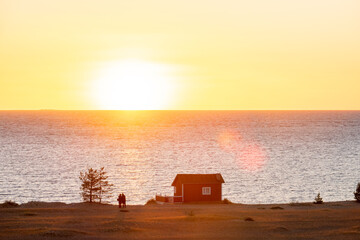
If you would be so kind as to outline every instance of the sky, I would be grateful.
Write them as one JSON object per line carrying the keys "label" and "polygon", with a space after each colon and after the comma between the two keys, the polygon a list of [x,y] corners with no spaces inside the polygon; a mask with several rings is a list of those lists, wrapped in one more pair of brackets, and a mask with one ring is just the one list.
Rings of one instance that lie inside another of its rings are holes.
{"label": "sky", "polygon": [[360,0],[304,0],[300,1],[278,0],[257,0],[251,1],[229,0],[199,0],[195,1],[143,0],[122,1],[118,0],[65,0],[59,1],[37,0],[0,0],[0,110],[33,109],[136,109],[231,110],[360,110]]}

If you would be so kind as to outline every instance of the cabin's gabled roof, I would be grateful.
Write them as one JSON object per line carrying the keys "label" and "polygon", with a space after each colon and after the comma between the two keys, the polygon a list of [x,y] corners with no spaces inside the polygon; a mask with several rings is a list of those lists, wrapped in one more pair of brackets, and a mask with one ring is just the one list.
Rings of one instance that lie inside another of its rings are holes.
{"label": "cabin's gabled roof", "polygon": [[209,184],[220,183],[224,183],[224,180],[221,174],[219,173],[215,173],[217,174],[177,174],[171,186],[175,186],[176,182],[178,181],[182,184]]}

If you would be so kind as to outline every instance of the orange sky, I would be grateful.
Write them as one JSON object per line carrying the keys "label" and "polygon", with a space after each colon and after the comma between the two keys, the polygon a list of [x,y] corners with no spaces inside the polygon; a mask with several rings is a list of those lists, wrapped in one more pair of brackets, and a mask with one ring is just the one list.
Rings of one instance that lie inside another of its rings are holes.
{"label": "orange sky", "polygon": [[305,0],[301,1],[273,0],[240,1],[236,0],[213,1],[205,0],[192,1],[144,0],[121,1],[117,0],[64,0],[60,1],[34,0],[0,0],[0,109],[245,109],[327,109],[360,110],[360,0]]}

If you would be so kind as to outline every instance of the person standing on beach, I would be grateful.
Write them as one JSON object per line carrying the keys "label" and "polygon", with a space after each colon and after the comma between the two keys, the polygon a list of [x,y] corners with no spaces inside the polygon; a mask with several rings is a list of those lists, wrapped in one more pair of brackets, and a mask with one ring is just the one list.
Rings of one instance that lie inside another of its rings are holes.
{"label": "person standing on beach", "polygon": [[122,200],[122,194],[123,196],[122,192],[121,195],[120,193],[117,199],[117,200],[119,204],[119,208],[121,208]]}
{"label": "person standing on beach", "polygon": [[126,196],[122,193],[123,207],[126,208]]}

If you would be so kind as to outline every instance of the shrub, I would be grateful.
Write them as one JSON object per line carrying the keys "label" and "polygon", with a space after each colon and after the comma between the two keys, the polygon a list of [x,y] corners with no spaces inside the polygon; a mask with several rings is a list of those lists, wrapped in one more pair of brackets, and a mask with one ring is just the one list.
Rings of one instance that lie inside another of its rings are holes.
{"label": "shrub", "polygon": [[153,199],[148,200],[145,205],[148,205],[157,204],[156,200],[152,198]]}
{"label": "shrub", "polygon": [[360,181],[357,186],[356,191],[354,193],[355,198],[359,203],[360,201]]}
{"label": "shrub", "polygon": [[224,204],[232,204],[232,203],[229,199],[225,198],[224,198],[222,202]]}
{"label": "shrub", "polygon": [[315,200],[314,203],[315,204],[322,204],[323,202],[322,198],[320,197],[320,193],[318,193],[314,200]]}

